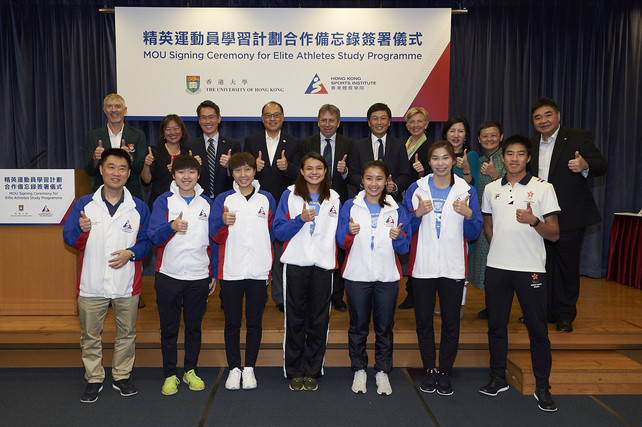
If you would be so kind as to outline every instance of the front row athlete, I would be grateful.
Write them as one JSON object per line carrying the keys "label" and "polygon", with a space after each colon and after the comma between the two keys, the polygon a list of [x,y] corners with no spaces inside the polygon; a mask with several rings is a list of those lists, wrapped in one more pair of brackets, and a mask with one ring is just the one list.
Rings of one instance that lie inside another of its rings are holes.
{"label": "front row athlete", "polygon": [[544,239],[555,241],[559,238],[558,216],[560,208],[552,185],[526,171],[526,167],[531,157],[530,141],[527,137],[516,135],[507,139],[503,146],[503,160],[506,170],[505,178],[489,183],[485,188],[482,203],[484,222],[483,230],[490,245],[485,273],[486,305],[488,314],[491,381],[479,389],[480,393],[493,397],[509,388],[505,376],[508,342],[507,329],[513,297],[516,293],[522,309],[530,340],[531,359],[536,383],[535,397],[541,410],[552,412],[558,409],[550,394],[551,347],[549,339],[546,314],[547,306],[547,280],[545,272],[546,254]]}

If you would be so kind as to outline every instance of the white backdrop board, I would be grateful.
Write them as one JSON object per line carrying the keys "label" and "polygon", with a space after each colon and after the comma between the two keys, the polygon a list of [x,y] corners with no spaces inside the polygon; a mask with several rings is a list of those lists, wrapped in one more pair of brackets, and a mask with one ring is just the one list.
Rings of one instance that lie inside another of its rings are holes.
{"label": "white backdrop board", "polygon": [[282,103],[288,120],[316,120],[319,105],[331,103],[340,107],[343,120],[361,120],[372,103],[381,102],[388,104],[395,118],[402,117],[410,106],[423,106],[429,111],[431,121],[446,121],[448,112],[451,9],[424,9],[202,8],[116,8],[117,90],[126,100],[129,115],[138,118],[160,118],[172,112],[186,117],[195,116],[196,105],[209,98],[220,106],[224,117],[239,120],[258,120],[261,106],[271,100]]}

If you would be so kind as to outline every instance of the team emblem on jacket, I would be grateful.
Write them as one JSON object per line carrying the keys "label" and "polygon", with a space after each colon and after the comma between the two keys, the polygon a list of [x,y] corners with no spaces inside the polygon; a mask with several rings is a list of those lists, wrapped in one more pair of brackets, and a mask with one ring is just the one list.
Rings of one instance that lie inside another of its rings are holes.
{"label": "team emblem on jacket", "polygon": [[129,233],[133,232],[133,230],[131,224],[129,220],[127,220],[123,226],[122,229],[122,231]]}
{"label": "team emblem on jacket", "polygon": [[329,216],[332,217],[338,217],[338,213],[336,208],[333,204],[330,208],[329,212]]}
{"label": "team emblem on jacket", "polygon": [[265,218],[266,217],[266,213],[262,206],[260,206],[258,211],[257,213],[257,217],[261,218]]}
{"label": "team emblem on jacket", "polygon": [[208,217],[204,210],[201,210],[200,215],[199,213],[199,218],[200,220],[204,220],[207,221],[207,217]]}
{"label": "team emblem on jacket", "polygon": [[395,226],[395,222],[394,218],[390,215],[389,215],[385,222],[386,227],[390,227],[391,228]]}
{"label": "team emblem on jacket", "polygon": [[130,153],[134,153],[136,151],[135,146],[136,145],[132,143],[128,143],[127,146]]}
{"label": "team emblem on jacket", "polygon": [[496,200],[500,199],[501,195],[501,193],[497,193],[494,195],[494,199]]}

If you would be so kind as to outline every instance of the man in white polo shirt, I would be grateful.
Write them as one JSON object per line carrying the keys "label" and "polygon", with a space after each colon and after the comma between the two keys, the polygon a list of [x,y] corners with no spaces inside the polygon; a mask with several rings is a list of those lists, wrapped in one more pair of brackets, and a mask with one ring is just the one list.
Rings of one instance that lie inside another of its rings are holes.
{"label": "man in white polo shirt", "polygon": [[503,159],[506,170],[505,178],[489,183],[485,188],[482,203],[482,212],[484,216],[484,233],[490,244],[485,275],[486,305],[489,316],[489,340],[491,381],[479,390],[482,394],[493,396],[508,389],[505,374],[508,345],[507,327],[514,293],[516,293],[522,309],[530,340],[531,358],[536,384],[535,396],[542,411],[556,411],[557,407],[550,394],[551,346],[548,338],[547,307],[546,252],[543,239],[555,241],[559,238],[558,216],[560,208],[552,185],[525,170],[531,157],[530,142],[527,137],[516,135],[507,139],[503,146]]}

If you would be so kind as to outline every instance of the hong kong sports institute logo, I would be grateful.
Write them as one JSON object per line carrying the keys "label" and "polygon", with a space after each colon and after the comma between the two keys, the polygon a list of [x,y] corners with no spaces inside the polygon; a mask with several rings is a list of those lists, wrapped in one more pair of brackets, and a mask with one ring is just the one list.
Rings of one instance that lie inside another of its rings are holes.
{"label": "hong kong sports institute logo", "polygon": [[318,75],[319,74],[315,74],[304,94],[328,94],[327,90],[326,89]]}

